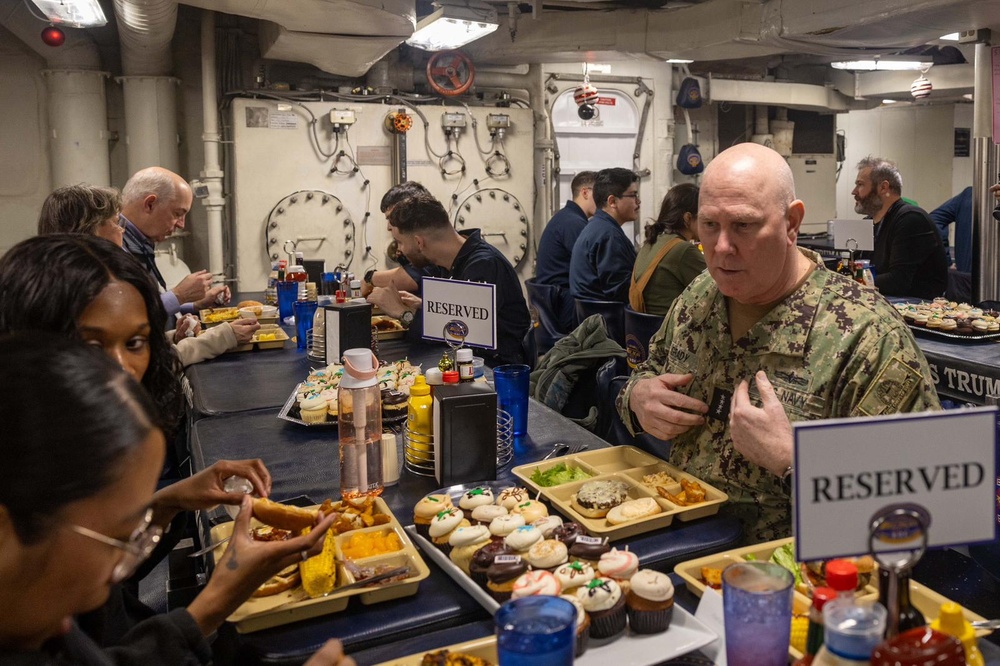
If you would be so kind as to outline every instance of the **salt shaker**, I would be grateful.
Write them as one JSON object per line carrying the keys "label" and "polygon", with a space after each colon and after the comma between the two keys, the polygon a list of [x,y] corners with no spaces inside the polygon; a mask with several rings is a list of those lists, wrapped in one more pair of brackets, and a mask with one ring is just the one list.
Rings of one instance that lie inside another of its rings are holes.
{"label": "salt shaker", "polygon": [[383,486],[389,486],[398,483],[400,473],[397,446],[397,436],[391,432],[382,433],[382,462]]}

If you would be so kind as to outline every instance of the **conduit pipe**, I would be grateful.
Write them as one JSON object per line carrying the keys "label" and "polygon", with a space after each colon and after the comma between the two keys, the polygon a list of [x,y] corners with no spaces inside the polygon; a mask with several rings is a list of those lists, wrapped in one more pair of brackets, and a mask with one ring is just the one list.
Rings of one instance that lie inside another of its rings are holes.
{"label": "conduit pipe", "polygon": [[207,216],[208,248],[208,269],[214,274],[224,273],[225,269],[223,233],[224,208],[225,202],[223,191],[223,172],[221,167],[219,150],[221,139],[219,128],[217,98],[215,25],[215,12],[203,9],[201,26],[202,76],[202,94],[204,167],[200,174],[209,191],[208,197],[202,200]]}
{"label": "conduit pipe", "polygon": [[997,182],[1000,165],[998,146],[993,143],[992,110],[993,90],[991,46],[979,42],[975,48],[975,83],[973,129],[973,247],[975,251],[973,258],[973,302],[998,299],[1000,295],[1000,261],[996,249],[1000,241],[1000,225],[991,217],[996,200],[988,190],[990,186]]}

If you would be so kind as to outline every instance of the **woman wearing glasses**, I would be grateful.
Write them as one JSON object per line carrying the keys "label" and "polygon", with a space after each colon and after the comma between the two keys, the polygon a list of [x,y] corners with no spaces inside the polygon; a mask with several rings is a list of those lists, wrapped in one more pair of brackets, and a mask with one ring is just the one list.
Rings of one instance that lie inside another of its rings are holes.
{"label": "woman wearing glasses", "polygon": [[[77,339],[99,348],[145,387],[155,404],[153,421],[171,443],[184,415],[185,402],[179,377],[181,371],[172,347],[162,334],[165,315],[154,283],[144,268],[129,255],[99,238],[72,233],[33,237],[13,247],[0,262],[0,335],[24,331],[42,331]],[[162,488],[153,497],[153,523],[164,530],[181,512],[207,508],[220,504],[240,504],[242,495],[223,492],[224,479],[237,474],[250,480],[256,494],[267,497],[272,486],[269,473],[260,460],[221,461],[195,475]],[[132,594],[116,589],[109,603],[82,623],[101,644],[114,644],[137,620],[153,614],[135,598],[137,582],[132,580]],[[183,527],[175,523],[172,532],[175,542]],[[30,372],[18,384],[34,380]],[[174,450],[175,459],[187,453]],[[170,548],[161,547],[164,556]]]}
{"label": "woman wearing glasses", "polygon": [[[139,385],[105,356],[77,342],[34,332],[0,339],[0,417],[5,426],[0,449],[0,569],[0,664],[208,664],[212,653],[205,639],[270,574],[298,560],[302,551],[317,554],[331,519],[323,520],[311,534],[285,542],[254,542],[248,535],[251,503],[246,499],[237,520],[234,539],[209,583],[215,593],[198,597],[187,610],[179,610],[139,623],[118,647],[104,651],[78,630],[73,617],[104,604],[112,585],[128,576],[152,549],[160,533],[153,520],[154,490],[164,458],[165,439],[156,425],[156,408]],[[310,664],[345,664],[337,643],[316,654]]]}

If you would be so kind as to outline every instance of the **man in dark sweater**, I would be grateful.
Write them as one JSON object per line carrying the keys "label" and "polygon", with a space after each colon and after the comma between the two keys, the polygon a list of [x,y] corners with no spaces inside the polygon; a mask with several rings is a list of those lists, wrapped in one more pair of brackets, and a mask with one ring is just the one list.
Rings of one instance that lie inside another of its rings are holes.
{"label": "man in dark sweater", "polygon": [[928,299],[943,295],[947,286],[948,262],[942,242],[933,221],[923,209],[907,204],[901,200],[902,179],[894,162],[881,158],[866,157],[858,163],[858,173],[852,193],[856,201],[855,212],[871,217],[875,225],[875,242],[872,257],[876,287],[885,296],[904,296]]}
{"label": "man in dark sweater", "polygon": [[[495,307],[497,346],[495,351],[485,350],[483,355],[488,365],[526,362],[523,341],[531,325],[530,317],[516,272],[501,252],[482,239],[479,229],[456,231],[449,220],[447,212],[438,200],[426,193],[418,193],[394,205],[388,214],[390,231],[400,250],[417,270],[432,265],[444,269],[445,277],[457,280],[488,283],[496,286]],[[406,325],[421,330],[420,324],[413,323],[421,309],[422,302],[420,298],[391,286],[375,287],[368,297],[369,302],[379,306],[389,316],[398,318]]]}

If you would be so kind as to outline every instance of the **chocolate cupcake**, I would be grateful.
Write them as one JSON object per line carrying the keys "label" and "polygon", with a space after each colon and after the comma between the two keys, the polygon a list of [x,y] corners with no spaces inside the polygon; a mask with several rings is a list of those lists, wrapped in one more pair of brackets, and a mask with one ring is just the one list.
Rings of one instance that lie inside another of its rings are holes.
{"label": "chocolate cupcake", "polygon": [[585,535],[585,531],[579,523],[573,522],[566,522],[561,525],[553,529],[551,537],[546,537],[556,539],[571,547],[578,536]]}
{"label": "chocolate cupcake", "polygon": [[643,634],[659,633],[667,630],[672,618],[674,603],[674,589],[670,578],[665,574],[649,570],[640,570],[630,578],[630,589],[626,596],[626,605],[629,624],[634,633]]}
{"label": "chocolate cupcake", "polygon": [[605,578],[597,578],[590,581],[587,585],[577,588],[577,596],[591,619],[590,635],[595,639],[610,638],[619,634],[625,629],[627,620],[625,599],[618,584],[613,580]]}
{"label": "chocolate cupcake", "polygon": [[610,547],[605,539],[582,535],[577,537],[569,548],[568,554],[571,559],[576,559],[587,562],[596,567],[604,554],[610,551]]}
{"label": "chocolate cupcake", "polygon": [[502,540],[494,540],[476,551],[472,558],[469,567],[469,574],[473,581],[482,587],[487,587],[487,570],[497,555],[511,553]]}
{"label": "chocolate cupcake", "polygon": [[501,604],[510,601],[515,581],[527,571],[527,565],[519,555],[511,555],[505,554],[496,556],[487,571],[487,589],[496,601]]}
{"label": "chocolate cupcake", "polygon": [[408,413],[408,396],[400,391],[389,389],[384,389],[381,391],[382,413],[382,418],[383,424],[390,425],[402,424],[406,420]]}

